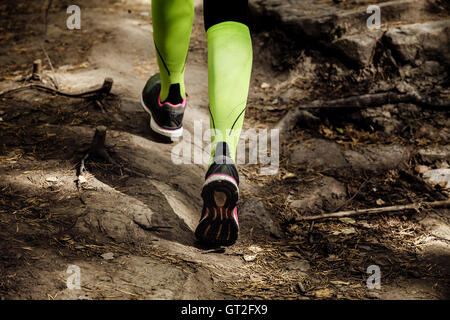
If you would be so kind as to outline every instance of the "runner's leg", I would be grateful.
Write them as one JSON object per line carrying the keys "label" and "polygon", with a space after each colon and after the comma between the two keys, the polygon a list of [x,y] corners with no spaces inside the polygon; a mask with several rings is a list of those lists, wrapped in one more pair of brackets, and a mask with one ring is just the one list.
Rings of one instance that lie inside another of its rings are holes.
{"label": "runner's leg", "polygon": [[[172,103],[179,103],[185,98],[184,74],[190,39],[192,28],[194,12],[194,0],[152,0],[151,6],[152,10],[153,36],[161,78],[161,101],[163,102],[167,99]],[[167,98],[170,93],[170,99]]]}

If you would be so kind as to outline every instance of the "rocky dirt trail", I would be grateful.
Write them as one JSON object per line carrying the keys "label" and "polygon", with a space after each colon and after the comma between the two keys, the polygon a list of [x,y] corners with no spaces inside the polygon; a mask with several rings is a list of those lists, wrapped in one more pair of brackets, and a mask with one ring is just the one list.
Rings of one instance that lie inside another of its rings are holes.
{"label": "rocky dirt trail", "polygon": [[[426,184],[417,170],[447,169],[450,161],[448,111],[425,109],[409,104],[388,104],[371,109],[306,112],[281,137],[280,168],[275,175],[260,175],[261,165],[240,165],[241,186],[240,215],[241,229],[238,244],[227,248],[206,248],[196,243],[193,233],[201,210],[200,192],[206,164],[174,164],[173,151],[181,141],[171,142],[151,132],[148,118],[139,105],[140,90],[150,75],[157,71],[148,1],[126,0],[118,1],[82,1],[82,30],[67,30],[66,25],[68,1],[56,1],[49,12],[47,40],[43,42],[42,0],[26,6],[24,1],[6,1],[1,10],[15,13],[15,17],[2,14],[0,92],[22,85],[35,58],[43,59],[45,84],[51,86],[55,79],[63,92],[74,92],[101,84],[106,77],[114,78],[112,92],[98,100],[70,98],[30,89],[0,96],[0,251],[0,297],[4,299],[270,299],[449,299],[450,229],[447,209],[424,208],[413,214],[367,216],[311,222],[300,221],[301,217],[324,212],[447,199],[448,186]],[[337,5],[332,1],[280,1],[250,0],[254,27],[255,62],[245,128],[271,128],[298,104],[325,97],[334,98],[384,90],[415,90],[448,100],[448,50],[448,8],[439,2],[401,0],[381,3],[382,9],[390,5],[389,22],[376,32],[363,32],[358,21],[364,18],[368,1],[344,1]],[[193,136],[195,122],[208,129],[207,56],[201,1],[196,1],[196,12],[185,81],[190,100],[183,127]],[[106,147],[118,166],[99,158],[86,158],[87,173],[80,179],[76,171],[99,125],[107,127]],[[368,266],[379,265],[383,274],[381,290],[367,290]],[[80,267],[81,289],[67,289],[68,266]],[[203,148],[202,142],[193,140],[187,145],[192,153]],[[421,37],[407,34],[419,28]],[[54,70],[50,68],[45,53],[50,57]]]}

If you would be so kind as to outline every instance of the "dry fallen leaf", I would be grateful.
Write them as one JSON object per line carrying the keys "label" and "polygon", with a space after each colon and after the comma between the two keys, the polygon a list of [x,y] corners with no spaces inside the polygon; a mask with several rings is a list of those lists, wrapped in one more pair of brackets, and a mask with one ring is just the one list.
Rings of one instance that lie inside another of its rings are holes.
{"label": "dry fallen leaf", "polygon": [[290,179],[291,178],[295,178],[296,176],[296,174],[288,172],[289,173],[284,174],[282,178],[282,180]]}
{"label": "dry fallen leaf", "polygon": [[356,233],[356,230],[353,228],[342,228],[344,229],[334,231],[333,230],[332,235],[338,235],[343,234],[345,235],[352,234]]}
{"label": "dry fallen leaf", "polygon": [[339,218],[340,221],[344,223],[350,224],[354,224],[357,222],[353,219],[348,217],[342,217],[344,218]]}
{"label": "dry fallen leaf", "polygon": [[415,167],[415,171],[420,174],[422,174],[430,170],[431,169],[427,166],[423,165],[419,165]]}
{"label": "dry fallen leaf", "polygon": [[324,289],[318,290],[314,292],[314,296],[317,298],[323,299],[327,299],[332,297],[334,293],[332,290],[325,288],[327,289]]}

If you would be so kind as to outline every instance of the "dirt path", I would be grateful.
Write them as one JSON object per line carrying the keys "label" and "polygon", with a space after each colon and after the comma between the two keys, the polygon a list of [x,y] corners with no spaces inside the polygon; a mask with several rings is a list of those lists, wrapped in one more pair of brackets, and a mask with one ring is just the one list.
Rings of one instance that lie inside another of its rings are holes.
{"label": "dirt path", "polygon": [[[352,298],[448,298],[449,226],[448,211],[440,210],[418,218],[422,223],[404,217],[378,217],[371,220],[347,220],[317,223],[313,229],[309,224],[295,224],[285,216],[292,211],[287,196],[317,191],[321,201],[329,201],[332,196],[346,202],[356,190],[342,186],[352,177],[344,176],[338,182],[319,169],[319,176],[306,172],[300,173],[289,164],[289,145],[284,146],[279,174],[274,176],[258,176],[259,166],[242,165],[242,221],[241,238],[234,247],[210,249],[197,245],[193,234],[201,209],[200,191],[206,166],[202,164],[173,164],[172,152],[176,144],[155,135],[149,129],[148,118],[139,105],[139,96],[144,83],[157,69],[151,35],[152,29],[148,1],[121,1],[82,1],[82,30],[70,31],[65,26],[67,1],[56,2],[49,15],[48,40],[44,45],[56,69],[55,75],[62,91],[74,91],[100,84],[106,76],[114,79],[113,94],[103,101],[104,112],[93,101],[67,98],[30,90],[0,98],[1,135],[0,172],[0,297],[8,299],[186,299],[262,298],[271,299]],[[24,9],[24,2],[8,1],[6,5],[17,9],[16,26],[11,27],[0,43],[15,43],[0,50],[4,66],[0,91],[16,86],[18,78],[27,74],[32,61],[37,58],[46,59],[38,41],[42,36],[41,4],[36,2]],[[209,127],[208,109],[206,45],[200,1],[196,1],[196,13],[186,74],[186,85],[190,100],[183,127],[193,135],[195,121],[201,121],[204,129]],[[271,111],[258,108],[273,104],[262,82],[275,87],[289,81],[290,73],[271,68],[266,55],[262,54],[255,59],[247,126],[270,127],[273,123],[264,116],[253,116],[259,112],[270,117]],[[130,174],[98,159],[87,159],[87,179],[77,188],[76,167],[99,124],[108,128],[106,143],[114,159],[124,167],[140,173]],[[383,266],[383,290],[366,289],[367,267],[372,264]],[[80,267],[81,289],[67,289],[68,269],[71,265]],[[265,34],[255,35],[255,54],[264,51]],[[322,179],[333,179],[326,186],[337,182],[337,191],[324,195]],[[53,74],[46,66],[47,83]],[[203,147],[191,142],[191,150]],[[333,240],[328,239],[328,233],[336,232]],[[360,183],[356,177],[348,186]]]}

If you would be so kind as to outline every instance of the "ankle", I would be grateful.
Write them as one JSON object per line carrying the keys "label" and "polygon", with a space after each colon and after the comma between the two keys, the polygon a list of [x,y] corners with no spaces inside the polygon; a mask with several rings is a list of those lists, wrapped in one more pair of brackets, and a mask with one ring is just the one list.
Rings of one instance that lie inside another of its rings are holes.
{"label": "ankle", "polygon": [[180,88],[180,84],[176,83],[178,84],[172,84],[170,85],[168,94],[164,101],[160,101],[163,103],[167,103],[166,102],[173,104],[179,104],[183,103],[184,99],[184,97],[182,97]]}

